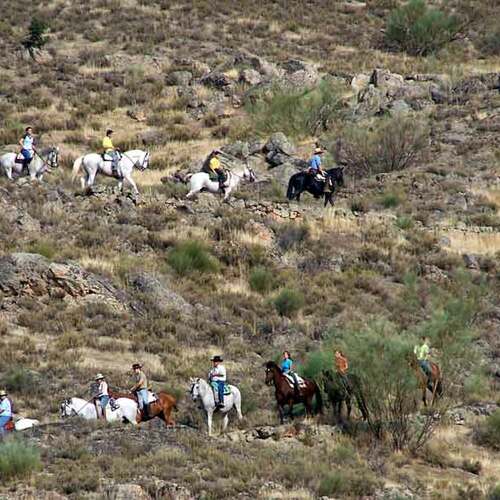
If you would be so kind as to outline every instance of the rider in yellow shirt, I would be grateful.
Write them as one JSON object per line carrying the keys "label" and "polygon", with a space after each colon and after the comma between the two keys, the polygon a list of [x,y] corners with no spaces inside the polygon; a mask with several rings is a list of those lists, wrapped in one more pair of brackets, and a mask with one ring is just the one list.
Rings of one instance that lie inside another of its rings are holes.
{"label": "rider in yellow shirt", "polygon": [[218,180],[219,186],[219,190],[224,193],[224,184],[227,179],[226,174],[222,165],[218,157],[222,151],[216,150],[211,153],[209,158],[208,165],[208,172],[206,168],[205,170],[207,173],[216,175]]}
{"label": "rider in yellow shirt", "polygon": [[118,166],[118,162],[120,158],[118,148],[115,148],[113,144],[112,139],[113,130],[108,129],[105,136],[102,141],[102,147],[105,155],[111,157],[112,165],[112,172],[117,175]]}

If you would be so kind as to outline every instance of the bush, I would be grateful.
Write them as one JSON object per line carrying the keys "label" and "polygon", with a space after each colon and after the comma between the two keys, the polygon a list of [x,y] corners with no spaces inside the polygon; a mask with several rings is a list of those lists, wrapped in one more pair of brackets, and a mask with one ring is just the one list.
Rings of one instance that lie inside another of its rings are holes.
{"label": "bush", "polygon": [[31,395],[40,394],[43,389],[37,374],[30,370],[20,367],[15,367],[10,369],[3,378],[3,384],[9,392],[14,392],[26,395]]}
{"label": "bush", "polygon": [[311,90],[295,90],[279,88],[272,89],[269,94],[253,96],[247,101],[246,108],[252,118],[255,131],[260,134],[265,135],[279,130],[291,137],[302,137],[310,135],[315,135],[319,132],[327,129],[330,122],[339,112],[341,108],[340,91],[330,82],[324,79],[317,87]]}
{"label": "bush", "polygon": [[308,226],[304,224],[298,225],[294,223],[290,223],[279,227],[278,245],[284,250],[288,250],[298,246],[302,243],[306,242],[309,237],[310,231]]}
{"label": "bush", "polygon": [[500,28],[496,27],[496,31],[486,33],[481,43],[481,48],[484,53],[488,55],[500,55]]}
{"label": "bush", "polygon": [[499,482],[496,486],[492,487],[488,493],[487,497],[487,500],[500,500],[500,484]]}
{"label": "bush", "polygon": [[12,478],[26,476],[32,472],[41,468],[40,454],[37,448],[26,444],[21,441],[12,439],[8,439],[0,443],[0,480],[5,481]]}
{"label": "bush", "polygon": [[385,37],[388,43],[412,55],[425,56],[436,52],[454,39],[461,27],[457,18],[435,9],[429,8],[424,0],[410,0],[407,4],[393,11],[390,15],[387,24]]}
{"label": "bush", "polygon": [[48,28],[45,23],[40,20],[36,18],[33,18],[28,29],[28,33],[22,42],[22,44],[29,52],[33,57],[34,49],[41,49],[46,43],[46,36],[45,34]]}
{"label": "bush", "polygon": [[304,306],[305,302],[304,295],[300,291],[295,289],[285,288],[278,295],[274,300],[274,305],[279,314],[282,316],[292,317]]}
{"label": "bush", "polygon": [[252,290],[264,295],[270,291],[275,287],[275,281],[274,274],[270,270],[260,267],[258,267],[250,272],[249,283],[250,287]]}
{"label": "bush", "polygon": [[496,450],[500,450],[500,410],[498,410],[488,417],[480,424],[476,427],[474,435],[476,442],[481,445],[487,446]]}
{"label": "bush", "polygon": [[352,126],[344,130],[342,140],[342,158],[348,166],[350,172],[359,177],[367,176],[385,172],[399,171],[412,166],[420,159],[428,144],[428,138],[429,134],[427,126],[409,117],[397,116],[382,120],[374,131],[364,126]]}
{"label": "bush", "polygon": [[217,272],[219,268],[219,263],[206,249],[199,241],[186,241],[176,246],[169,254],[167,258],[168,263],[179,275],[186,275],[194,271],[205,273]]}

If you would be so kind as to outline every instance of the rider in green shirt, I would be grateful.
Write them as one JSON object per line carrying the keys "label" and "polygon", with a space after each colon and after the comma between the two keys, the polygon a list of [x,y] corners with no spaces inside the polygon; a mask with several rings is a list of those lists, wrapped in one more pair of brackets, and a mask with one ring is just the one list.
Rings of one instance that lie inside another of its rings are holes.
{"label": "rider in green shirt", "polygon": [[431,369],[429,361],[429,356],[430,352],[429,341],[428,337],[422,335],[422,343],[419,345],[415,345],[414,349],[414,353],[416,356],[420,366],[423,371],[427,376],[431,376]]}

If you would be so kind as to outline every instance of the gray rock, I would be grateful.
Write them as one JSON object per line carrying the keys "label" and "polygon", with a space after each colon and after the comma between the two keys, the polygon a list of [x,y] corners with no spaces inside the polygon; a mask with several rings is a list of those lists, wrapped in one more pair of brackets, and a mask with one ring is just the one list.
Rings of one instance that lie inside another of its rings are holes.
{"label": "gray rock", "polygon": [[241,82],[252,86],[257,85],[262,82],[262,78],[261,74],[257,71],[253,69],[244,69],[240,71],[239,77],[239,81]]}
{"label": "gray rock", "polygon": [[241,141],[237,141],[234,143],[225,145],[221,149],[223,152],[235,157],[243,160],[247,158],[250,154],[249,143]]}
{"label": "gray rock", "polygon": [[285,74],[281,79],[281,84],[288,87],[299,88],[312,88],[318,83],[320,76],[316,68],[312,65],[296,59],[293,59],[281,64],[280,67],[285,70]]}
{"label": "gray rock", "polygon": [[201,79],[201,83],[207,86],[222,90],[231,85],[233,82],[228,76],[221,72],[215,71],[205,76]]}
{"label": "gray rock", "polygon": [[376,88],[387,91],[393,89],[398,88],[404,85],[404,80],[401,75],[392,73],[387,70],[378,68],[373,71],[371,76],[370,83],[374,85]]}
{"label": "gray rock", "polygon": [[189,86],[193,78],[193,74],[189,71],[179,70],[181,71],[174,71],[167,75],[166,80],[165,79],[167,85],[178,86]]}
{"label": "gray rock", "polygon": [[389,108],[390,114],[393,115],[403,114],[407,114],[411,109],[410,105],[405,101],[401,99],[399,99],[390,103]]}
{"label": "gray rock", "polygon": [[463,254],[462,256],[465,266],[469,269],[475,270],[479,270],[480,269],[479,262],[477,256],[470,254]]}
{"label": "gray rock", "polygon": [[386,95],[372,84],[370,84],[358,94],[358,103],[355,109],[355,114],[360,115],[360,116],[377,114],[387,109],[388,101]]}
{"label": "gray rock", "polygon": [[179,295],[168,288],[168,286],[159,278],[147,273],[140,273],[142,274],[133,275],[128,279],[134,288],[145,296],[147,302],[151,303],[161,312],[166,313],[172,309],[177,309],[189,315],[192,311],[193,307]]}
{"label": "gray rock", "polygon": [[151,497],[140,485],[131,483],[126,483],[122,484],[112,484],[107,487],[105,493],[105,498],[108,500],[150,500]]}
{"label": "gray rock", "polygon": [[291,141],[281,132],[277,132],[272,135],[267,142],[264,147],[264,152],[283,153],[290,156],[295,153],[295,147]]}

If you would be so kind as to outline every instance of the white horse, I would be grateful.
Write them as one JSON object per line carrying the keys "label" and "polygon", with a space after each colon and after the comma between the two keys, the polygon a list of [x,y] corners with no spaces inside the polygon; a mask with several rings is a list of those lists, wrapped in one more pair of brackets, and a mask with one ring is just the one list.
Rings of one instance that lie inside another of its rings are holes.
{"label": "white horse", "polygon": [[33,419],[21,417],[14,421],[15,430],[17,431],[21,431],[32,428],[36,426],[40,425],[40,423],[37,419]]}
{"label": "white horse", "polygon": [[[227,171],[227,179],[224,185],[225,187],[225,194],[223,200],[226,201],[229,197],[232,191],[236,190],[237,187],[242,179],[254,182],[256,178],[254,171],[246,165],[242,167],[238,167],[230,171]],[[219,193],[219,183],[211,180],[209,174],[205,172],[199,172],[189,176],[190,190],[186,197],[190,198],[199,192],[204,189],[212,193]]]}
{"label": "white horse", "polygon": [[[51,168],[57,168],[58,166],[59,149],[56,147],[51,147],[35,153],[28,167],[28,171],[27,175],[33,180],[37,180],[41,181],[44,174],[46,172]],[[18,153],[11,152],[0,155],[0,172],[3,171],[8,178],[12,180],[23,175],[23,162],[16,162],[16,158],[18,157]]]}
{"label": "white horse", "polygon": [[[98,418],[96,408],[93,401],[87,401],[81,398],[73,397],[62,402],[60,406],[60,414],[61,418],[77,416],[87,420],[94,420]],[[127,421],[135,426],[137,423],[138,407],[136,402],[128,398],[118,398],[115,401],[118,406],[114,411],[108,403],[105,414],[107,422],[120,421]]]}
{"label": "white horse", "polygon": [[[73,179],[77,176],[81,168],[83,168],[83,175],[81,178],[81,183],[82,189],[89,189],[94,183],[97,173],[100,172],[106,176],[116,178],[112,168],[112,162],[109,160],[104,160],[101,154],[91,153],[76,159],[73,165],[72,174]],[[135,194],[139,194],[135,181],[132,178],[132,173],[134,166],[142,171],[148,168],[150,157],[150,153],[140,150],[131,150],[122,153],[117,165],[117,171],[121,174],[118,178],[118,185],[121,192],[123,189],[123,180],[127,181],[129,185],[133,188]]]}
{"label": "white horse", "polygon": [[[193,400],[194,401],[200,400],[203,408],[207,414],[208,430],[209,436],[212,436],[212,421],[216,406],[214,392],[208,382],[200,378],[190,380],[191,386],[190,393]],[[227,428],[229,420],[228,415],[229,411],[234,407],[236,408],[237,414],[240,421],[243,417],[241,411],[241,394],[237,386],[229,385],[232,394],[225,395],[224,400],[224,407],[218,410],[224,415],[223,420],[223,433]]]}

